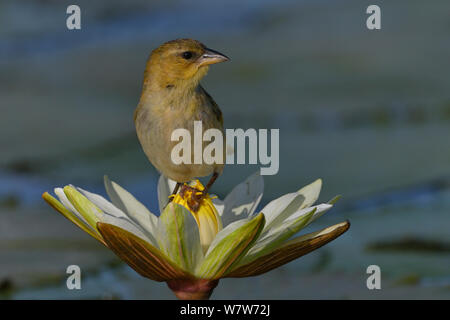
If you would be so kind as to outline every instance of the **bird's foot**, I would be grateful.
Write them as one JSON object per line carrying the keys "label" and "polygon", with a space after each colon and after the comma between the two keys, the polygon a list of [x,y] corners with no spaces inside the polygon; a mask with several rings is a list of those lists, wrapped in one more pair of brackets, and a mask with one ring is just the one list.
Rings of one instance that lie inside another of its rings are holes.
{"label": "bird's foot", "polygon": [[206,194],[205,192],[197,189],[193,187],[187,185],[183,185],[180,191],[180,195],[184,198],[186,194],[186,192],[190,192],[190,196],[187,200],[188,206],[193,210],[191,211],[197,212],[199,209],[201,202],[203,198]]}
{"label": "bird's foot", "polygon": [[194,212],[196,212],[198,211],[203,198],[204,198],[206,194],[202,191],[200,191],[197,189],[196,189],[197,191],[192,193],[193,203],[191,207]]}

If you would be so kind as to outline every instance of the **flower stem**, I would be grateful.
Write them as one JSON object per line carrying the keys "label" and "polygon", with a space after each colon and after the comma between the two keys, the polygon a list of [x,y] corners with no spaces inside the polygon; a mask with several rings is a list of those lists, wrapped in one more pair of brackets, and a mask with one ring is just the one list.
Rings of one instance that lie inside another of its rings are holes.
{"label": "flower stem", "polygon": [[176,279],[167,281],[168,286],[174,293],[178,299],[183,300],[208,300],[217,284],[218,284],[219,280],[195,279]]}

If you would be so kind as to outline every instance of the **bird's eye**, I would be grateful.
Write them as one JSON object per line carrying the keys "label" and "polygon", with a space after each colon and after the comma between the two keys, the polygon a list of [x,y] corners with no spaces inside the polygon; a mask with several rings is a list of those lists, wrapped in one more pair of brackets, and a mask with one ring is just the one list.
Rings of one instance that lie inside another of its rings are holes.
{"label": "bird's eye", "polygon": [[193,55],[194,54],[190,51],[186,51],[182,53],[182,57],[187,60],[191,59]]}

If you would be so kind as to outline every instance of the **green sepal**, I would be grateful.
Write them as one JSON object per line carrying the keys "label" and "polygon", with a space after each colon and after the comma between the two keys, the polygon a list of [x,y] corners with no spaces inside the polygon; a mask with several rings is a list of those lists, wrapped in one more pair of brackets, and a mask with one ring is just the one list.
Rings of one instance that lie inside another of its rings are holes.
{"label": "green sepal", "polygon": [[261,213],[253,217],[246,219],[237,221],[229,225],[217,234],[216,238],[212,242],[204,259],[196,272],[196,276],[197,276],[203,279],[218,279],[226,272],[231,265],[239,260],[251,247],[264,227],[265,221],[264,214]]}
{"label": "green sepal", "polygon": [[190,212],[184,207],[178,204],[173,203],[169,203],[165,208],[160,217],[158,227],[158,243],[162,251],[177,265],[187,271],[193,271],[203,256],[200,240],[199,230],[196,221]]}

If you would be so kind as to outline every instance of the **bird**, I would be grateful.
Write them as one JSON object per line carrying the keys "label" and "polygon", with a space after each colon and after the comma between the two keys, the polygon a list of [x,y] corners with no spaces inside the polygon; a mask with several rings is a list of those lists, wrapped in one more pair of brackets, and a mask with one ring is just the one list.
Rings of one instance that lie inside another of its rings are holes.
{"label": "bird", "polygon": [[[140,99],[134,113],[134,122],[138,139],[146,156],[155,168],[164,176],[176,182],[172,195],[176,195],[181,186],[181,192],[188,182],[194,179],[211,175],[210,179],[203,191],[191,194],[198,195],[192,209],[197,210],[202,197],[207,194],[212,185],[223,171],[224,162],[208,164],[204,163],[196,164],[192,161],[188,163],[175,164],[171,159],[172,148],[179,142],[170,140],[173,131],[180,128],[187,129],[193,138],[194,121],[202,121],[202,132],[212,128],[219,129],[223,133],[223,115],[218,105],[202,86],[199,81],[208,73],[210,65],[227,61],[231,59],[223,54],[207,47],[198,40],[190,39],[176,39],[162,44],[151,52],[146,65]],[[193,142],[191,143],[192,149],[191,155],[194,156]]]}

